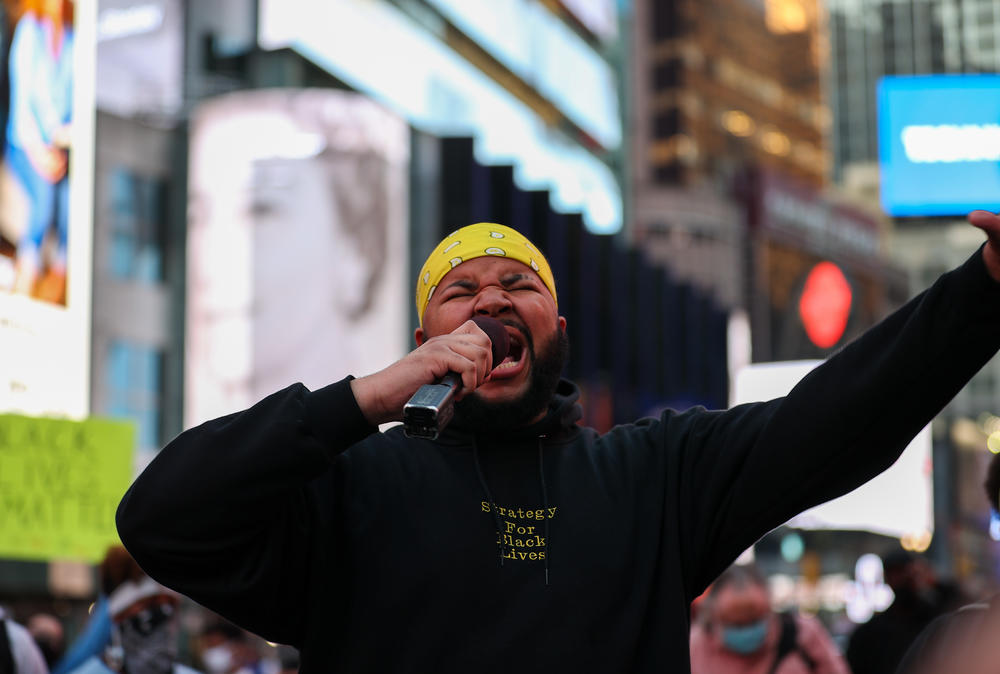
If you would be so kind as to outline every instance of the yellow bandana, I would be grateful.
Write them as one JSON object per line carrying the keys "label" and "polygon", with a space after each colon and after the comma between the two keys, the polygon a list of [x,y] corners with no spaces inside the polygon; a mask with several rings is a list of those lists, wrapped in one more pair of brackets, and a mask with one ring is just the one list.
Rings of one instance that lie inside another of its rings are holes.
{"label": "yellow bandana", "polygon": [[511,258],[528,266],[537,273],[557,302],[555,283],[550,266],[540,251],[522,234],[508,227],[492,223],[477,223],[460,228],[443,239],[426,260],[420,272],[416,286],[416,307],[421,326],[425,309],[441,279],[453,268],[467,260],[490,255]]}

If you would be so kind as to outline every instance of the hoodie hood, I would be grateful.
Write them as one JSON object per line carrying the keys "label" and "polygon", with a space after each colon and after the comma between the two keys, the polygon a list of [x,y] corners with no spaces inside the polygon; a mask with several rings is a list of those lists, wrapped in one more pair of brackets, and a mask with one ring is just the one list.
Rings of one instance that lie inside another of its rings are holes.
{"label": "hoodie hood", "polygon": [[[492,437],[501,437],[508,442],[523,439],[532,439],[544,436],[556,439],[569,437],[578,431],[577,422],[583,417],[582,408],[579,403],[580,393],[578,387],[568,379],[561,378],[551,399],[545,417],[532,424],[503,431],[489,431]],[[460,413],[456,411],[455,417],[438,439],[446,444],[468,444],[471,438],[481,431],[467,423]]]}

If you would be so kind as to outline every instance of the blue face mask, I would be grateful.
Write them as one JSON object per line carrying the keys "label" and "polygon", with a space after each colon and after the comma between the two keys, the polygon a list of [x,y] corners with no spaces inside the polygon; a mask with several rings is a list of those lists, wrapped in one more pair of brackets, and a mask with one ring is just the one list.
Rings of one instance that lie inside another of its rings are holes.
{"label": "blue face mask", "polygon": [[758,621],[744,626],[730,626],[722,628],[722,640],[724,645],[728,650],[745,655],[758,651],[763,645],[767,633],[768,621],[766,617]]}

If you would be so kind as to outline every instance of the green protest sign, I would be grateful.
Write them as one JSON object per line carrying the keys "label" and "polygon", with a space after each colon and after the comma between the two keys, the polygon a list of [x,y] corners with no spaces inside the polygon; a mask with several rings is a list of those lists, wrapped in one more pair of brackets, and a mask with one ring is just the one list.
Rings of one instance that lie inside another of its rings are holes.
{"label": "green protest sign", "polygon": [[134,429],[130,423],[100,419],[74,421],[0,414],[0,557],[33,560],[60,559],[99,562],[109,546],[118,542],[114,521],[115,508],[133,478]]}

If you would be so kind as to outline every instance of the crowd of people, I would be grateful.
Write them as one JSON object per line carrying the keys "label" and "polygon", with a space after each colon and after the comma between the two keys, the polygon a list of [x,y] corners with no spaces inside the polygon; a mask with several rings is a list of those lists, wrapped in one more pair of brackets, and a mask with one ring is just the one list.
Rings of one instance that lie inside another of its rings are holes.
{"label": "crowd of people", "polygon": [[[814,618],[794,611],[777,613],[772,608],[766,580],[754,566],[732,566],[716,580],[697,607],[691,632],[691,674],[948,674],[954,672],[977,674],[996,674],[1000,667],[1000,600],[989,595],[970,602],[955,583],[939,578],[925,558],[901,549],[883,556],[884,579],[894,594],[892,604],[852,630],[845,653],[841,653],[826,629]],[[993,456],[984,485],[989,507],[997,509],[1000,502],[1000,455]]]}
{"label": "crowd of people", "polygon": [[[88,620],[68,644],[63,621],[50,613],[32,613],[21,624],[0,610],[0,621],[6,630],[0,631],[0,674],[108,674],[116,671],[131,674],[292,674],[298,671],[298,652],[290,646],[271,646],[258,637],[195,605],[159,584],[144,573],[123,547],[113,546],[98,568],[101,588],[91,608]],[[181,610],[185,606],[195,617],[195,632],[182,629],[180,622]]]}
{"label": "crowd of people", "polygon": [[[692,607],[690,646],[692,674],[939,674],[956,671],[978,674],[996,674],[996,669],[976,669],[981,662],[1000,662],[996,638],[1000,624],[1000,604],[988,597],[967,604],[955,585],[938,579],[925,558],[901,550],[884,556],[885,580],[894,593],[893,604],[850,632],[846,652],[841,652],[824,623],[815,616],[795,610],[774,610],[766,577],[754,564],[734,565],[721,574]],[[182,597],[151,580],[121,546],[111,548],[99,569],[102,588],[85,626],[68,645],[62,621],[48,613],[32,613],[22,625],[0,611],[0,674],[200,674],[296,674],[299,665],[297,649],[286,645],[273,646],[236,625],[191,604],[202,616],[197,634],[183,634],[178,619]],[[993,461],[987,490],[995,500],[1000,491],[1000,455]],[[955,670],[964,657],[969,662]]]}

